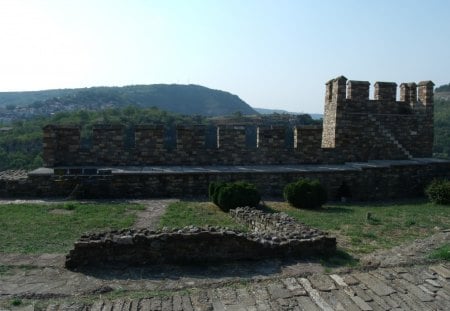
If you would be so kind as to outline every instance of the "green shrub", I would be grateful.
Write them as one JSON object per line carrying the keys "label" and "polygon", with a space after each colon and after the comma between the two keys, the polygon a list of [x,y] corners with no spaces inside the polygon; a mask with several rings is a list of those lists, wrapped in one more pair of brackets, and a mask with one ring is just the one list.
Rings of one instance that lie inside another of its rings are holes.
{"label": "green shrub", "polygon": [[17,299],[13,299],[11,302],[11,305],[16,306],[20,306],[22,304],[22,300],[15,298]]}
{"label": "green shrub", "polygon": [[439,204],[450,205],[450,180],[434,180],[426,187],[425,192],[429,199],[432,203]]}
{"label": "green shrub", "polygon": [[234,208],[248,206],[252,207],[256,207],[259,203],[261,198],[260,194],[254,185],[246,182],[225,183],[215,182],[210,184],[209,189],[209,194],[211,201],[217,205],[224,211],[228,211]]}
{"label": "green shrub", "polygon": [[291,183],[287,184],[284,189],[283,194],[285,199],[293,206],[299,208],[311,209],[320,208],[327,200],[327,194],[326,189],[322,186],[318,180],[303,179],[299,179],[298,181]]}
{"label": "green shrub", "polygon": [[219,188],[220,188],[227,184],[224,182],[212,182],[209,184],[209,188],[208,190],[209,194],[209,198],[214,204],[218,205],[218,200]]}

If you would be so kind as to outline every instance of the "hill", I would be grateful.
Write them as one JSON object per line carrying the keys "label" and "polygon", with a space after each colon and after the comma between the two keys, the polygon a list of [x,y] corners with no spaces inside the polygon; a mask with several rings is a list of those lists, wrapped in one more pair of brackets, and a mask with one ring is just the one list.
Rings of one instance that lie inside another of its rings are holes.
{"label": "hill", "polygon": [[434,115],[435,135],[434,148],[434,152],[437,156],[446,158],[450,158],[450,92],[435,92]]}
{"label": "hill", "polygon": [[144,108],[154,107],[171,112],[180,114],[210,116],[228,115],[238,112],[244,115],[258,114],[251,107],[237,96],[227,92],[210,89],[199,85],[156,84],[152,85],[138,85],[119,87],[96,87],[80,89],[68,89],[25,92],[0,92],[0,105],[3,109],[0,114],[4,116],[11,115],[13,120],[41,115],[49,115],[63,111],[71,111],[83,109],[94,110],[100,110],[106,108],[117,108],[135,105]]}
{"label": "hill", "polygon": [[443,85],[440,86],[435,89],[436,94],[437,93],[441,93],[445,92],[450,93],[450,82],[449,84]]}

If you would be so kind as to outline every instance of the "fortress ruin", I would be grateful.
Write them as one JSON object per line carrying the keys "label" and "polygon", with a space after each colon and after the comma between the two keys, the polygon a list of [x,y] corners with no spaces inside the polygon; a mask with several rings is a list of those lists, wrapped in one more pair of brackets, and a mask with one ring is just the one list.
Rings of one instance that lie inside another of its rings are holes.
{"label": "fortress ruin", "polygon": [[165,142],[165,128],[161,125],[138,125],[132,134],[132,144],[125,144],[125,127],[114,125],[100,125],[93,128],[91,147],[85,147],[81,142],[81,129],[76,126],[47,125],[44,129],[43,157],[46,167],[30,172],[27,179],[21,183],[4,182],[0,186],[0,195],[67,196],[76,190],[86,197],[145,197],[205,195],[210,181],[246,180],[255,183],[264,194],[278,196],[286,183],[301,177],[319,178],[327,187],[331,198],[337,197],[337,190],[344,182],[350,187],[352,196],[357,199],[379,199],[414,196],[422,193],[424,186],[435,177],[450,177],[450,162],[432,158],[433,134],[433,82],[400,83],[400,95],[397,101],[397,84],[389,82],[375,82],[374,87],[374,99],[369,99],[370,82],[349,80],[341,76],[326,83],[324,119],[323,126],[296,126],[293,130],[293,141],[287,139],[289,128],[273,126],[257,128],[255,144],[249,144],[249,135],[245,126],[239,125],[216,126],[215,142],[207,143],[205,126],[179,126],[176,130],[176,145],[170,147]]}
{"label": "fortress ruin", "polygon": [[178,126],[176,130],[176,147],[172,149],[165,145],[164,125],[140,125],[135,128],[133,146],[125,146],[125,137],[124,126],[102,125],[93,128],[91,148],[82,147],[80,136],[80,128],[76,126],[59,126],[49,125],[44,128],[44,160],[47,167],[70,166],[138,166],[165,165],[273,165],[277,164],[338,163],[375,160],[395,160],[431,157],[433,140],[433,84],[430,80],[418,83],[404,83],[400,85],[400,101],[396,101],[396,84],[387,82],[375,82],[375,100],[369,100],[369,81],[349,81],[342,76],[328,82],[326,86],[325,109],[323,126],[298,126],[294,128],[294,139],[292,144],[286,144],[287,127],[257,127],[256,146],[249,146],[245,126],[235,125],[218,126],[216,140],[210,147],[206,145],[205,126]]}

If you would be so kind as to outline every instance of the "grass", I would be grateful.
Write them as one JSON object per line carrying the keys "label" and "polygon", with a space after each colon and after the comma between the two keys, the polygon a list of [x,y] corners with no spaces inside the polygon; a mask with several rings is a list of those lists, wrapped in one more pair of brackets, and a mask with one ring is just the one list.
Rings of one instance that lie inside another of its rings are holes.
{"label": "grass", "polygon": [[344,250],[354,254],[362,254],[385,248],[389,248],[419,238],[428,236],[436,232],[436,228],[450,228],[450,207],[423,202],[399,202],[380,204],[329,204],[318,210],[302,210],[294,208],[283,202],[269,202],[265,208],[275,212],[285,212],[299,221],[309,225],[329,232],[337,236],[339,245]]}
{"label": "grass", "polygon": [[159,227],[179,228],[191,225],[200,227],[208,225],[215,226],[226,227],[237,230],[244,231],[247,229],[243,226],[238,224],[226,213],[222,212],[215,204],[208,202],[177,202],[169,205],[165,214],[161,218]]}
{"label": "grass", "polygon": [[94,204],[67,203],[63,204],[42,205],[38,204],[14,204],[0,205],[0,252],[7,253],[64,253],[71,249],[74,243],[84,232],[124,228],[131,226],[135,219],[135,214],[128,211],[143,209],[143,206],[132,204]]}
{"label": "grass", "polygon": [[[284,212],[306,224],[330,232],[338,237],[338,245],[343,253],[335,258],[330,258],[326,264],[332,266],[341,262],[352,262],[351,258],[341,255],[345,253],[358,255],[396,246],[414,239],[428,236],[436,232],[436,228],[450,228],[450,207],[418,201],[419,202],[397,202],[381,204],[329,204],[318,210],[302,210],[294,208],[283,202],[268,202],[263,208],[270,212]],[[144,209],[144,206],[129,204],[85,204],[71,202],[63,204],[42,205],[36,204],[0,205],[0,252],[7,253],[64,253],[71,249],[74,242],[85,232],[124,228],[131,226],[135,219],[134,210]],[[178,202],[170,205],[160,221],[160,227],[206,226],[211,225],[246,231],[245,227],[236,223],[229,215],[210,202]],[[443,248],[441,256],[448,255],[448,245]],[[6,267],[0,267],[0,274],[6,273]]]}
{"label": "grass", "polygon": [[435,259],[450,261],[450,244],[447,244],[437,249],[433,252],[431,253],[430,258]]}
{"label": "grass", "polygon": [[20,306],[22,304],[22,300],[18,299],[14,299],[11,301],[11,305],[14,306]]}
{"label": "grass", "polygon": [[[422,201],[399,201],[387,203],[348,204],[329,204],[318,210],[304,210],[295,208],[284,202],[268,202],[261,208],[267,212],[285,212],[299,221],[311,226],[321,229],[337,236],[341,253],[332,258],[326,259],[325,266],[331,266],[339,265],[344,261],[348,266],[356,263],[351,255],[359,255],[372,252],[381,249],[387,249],[418,238],[423,238],[436,232],[436,228],[450,228],[450,213],[449,206],[437,205]],[[229,216],[213,204],[209,202],[177,202],[169,206],[166,214],[162,217],[160,227],[181,227],[190,225],[201,226],[210,225],[225,226],[242,230],[241,226],[237,225]]]}

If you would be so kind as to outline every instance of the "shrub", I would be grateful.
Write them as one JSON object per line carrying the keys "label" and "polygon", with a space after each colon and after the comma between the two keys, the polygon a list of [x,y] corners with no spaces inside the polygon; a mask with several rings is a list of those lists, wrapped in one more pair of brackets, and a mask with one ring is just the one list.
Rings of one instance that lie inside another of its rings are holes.
{"label": "shrub", "polygon": [[210,199],[224,211],[228,211],[233,208],[242,207],[246,206],[255,207],[259,204],[260,200],[260,194],[254,185],[246,182],[225,183],[215,182],[210,184],[209,189],[209,193]]}
{"label": "shrub", "polygon": [[16,306],[20,306],[22,304],[22,300],[15,298],[17,299],[13,299],[11,302],[11,305]]}
{"label": "shrub", "polygon": [[429,199],[432,203],[439,204],[450,205],[450,180],[434,180],[426,187],[425,192]]}
{"label": "shrub", "polygon": [[299,208],[311,209],[320,208],[327,200],[327,194],[326,189],[322,186],[318,180],[301,179],[297,181],[286,185],[283,192],[284,198],[293,206]]}
{"label": "shrub", "polygon": [[218,205],[218,196],[219,192],[218,190],[222,187],[226,185],[226,183],[224,182],[212,182],[209,184],[209,188],[208,190],[209,194],[209,198],[214,204]]}

